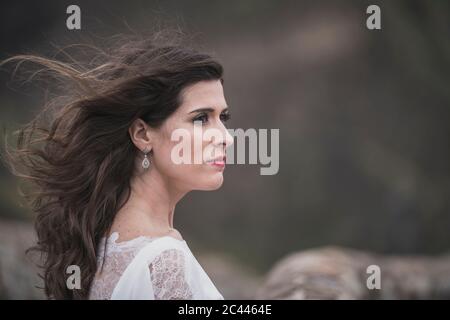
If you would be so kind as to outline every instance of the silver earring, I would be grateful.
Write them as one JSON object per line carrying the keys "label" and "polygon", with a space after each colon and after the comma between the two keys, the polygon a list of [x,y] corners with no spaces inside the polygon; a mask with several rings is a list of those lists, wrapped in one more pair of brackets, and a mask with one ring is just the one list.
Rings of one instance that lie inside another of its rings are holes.
{"label": "silver earring", "polygon": [[144,152],[144,158],[142,162],[142,166],[145,170],[149,168],[150,164],[150,162],[147,156],[147,155],[149,151],[146,150],[148,150],[147,147],[146,147],[143,152]]}

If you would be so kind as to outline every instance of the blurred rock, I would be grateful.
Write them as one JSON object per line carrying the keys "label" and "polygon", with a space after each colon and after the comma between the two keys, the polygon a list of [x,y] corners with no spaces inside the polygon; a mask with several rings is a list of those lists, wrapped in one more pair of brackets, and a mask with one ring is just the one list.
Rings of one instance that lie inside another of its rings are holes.
{"label": "blurred rock", "polygon": [[[312,250],[291,254],[277,263],[268,274],[262,286],[257,290],[256,299],[450,299],[450,256],[432,257],[408,256],[386,256],[368,253],[336,247],[328,247],[322,249]],[[379,266],[381,273],[381,289],[367,289],[367,279],[373,274],[367,272],[367,267],[371,265]]]}

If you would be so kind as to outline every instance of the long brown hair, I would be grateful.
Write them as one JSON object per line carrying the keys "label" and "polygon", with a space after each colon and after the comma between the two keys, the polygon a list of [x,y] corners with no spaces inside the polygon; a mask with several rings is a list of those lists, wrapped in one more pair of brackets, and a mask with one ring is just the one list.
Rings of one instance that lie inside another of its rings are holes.
{"label": "long brown hair", "polygon": [[[90,286],[97,270],[97,255],[100,238],[109,233],[116,212],[123,206],[130,196],[130,179],[134,172],[135,157],[141,156],[129,137],[128,128],[136,118],[140,118],[153,127],[157,127],[180,106],[180,91],[188,85],[203,80],[222,79],[222,66],[208,54],[197,51],[178,34],[163,32],[148,37],[136,36],[118,37],[114,45],[103,49],[95,48],[95,56],[85,61],[76,59],[65,50],[67,59],[55,59],[34,55],[18,55],[3,61],[2,65],[13,63],[18,70],[25,63],[40,67],[29,79],[45,79],[47,85],[57,87],[59,94],[49,101],[34,119],[17,130],[17,146],[12,148],[5,144],[5,162],[15,175],[32,183],[34,193],[23,193],[36,215],[35,226],[38,243],[27,251],[36,250],[44,257],[42,265],[46,296],[53,299],[84,299],[88,297]],[[68,289],[66,285],[68,265],[78,265],[81,271],[81,289]]]}

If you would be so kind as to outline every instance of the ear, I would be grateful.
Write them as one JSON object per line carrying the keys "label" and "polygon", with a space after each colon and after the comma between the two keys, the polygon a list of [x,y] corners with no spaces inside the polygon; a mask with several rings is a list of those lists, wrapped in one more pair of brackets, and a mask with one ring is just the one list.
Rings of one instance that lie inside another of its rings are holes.
{"label": "ear", "polygon": [[130,126],[128,130],[131,139],[133,143],[138,149],[142,151],[147,147],[147,151],[153,150],[154,133],[151,127],[141,119],[139,118],[135,120]]}

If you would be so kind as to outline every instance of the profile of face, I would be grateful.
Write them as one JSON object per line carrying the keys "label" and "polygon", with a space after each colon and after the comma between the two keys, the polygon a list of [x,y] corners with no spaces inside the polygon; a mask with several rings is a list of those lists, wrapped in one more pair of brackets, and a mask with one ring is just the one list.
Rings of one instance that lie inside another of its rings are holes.
{"label": "profile of face", "polygon": [[[233,143],[233,139],[224,124],[229,118],[229,112],[224,95],[222,84],[220,80],[201,81],[190,85],[181,91],[181,104],[175,112],[165,120],[159,128],[151,128],[145,122],[141,121],[134,125],[134,134],[136,138],[141,133],[141,138],[136,140],[135,144],[142,143],[138,146],[142,151],[145,146],[151,148],[150,167],[145,174],[151,176],[182,192],[188,192],[192,190],[215,190],[223,184],[223,172],[225,168],[225,149]],[[174,139],[174,132],[184,133],[178,139]],[[182,157],[188,161],[176,161],[178,156]],[[142,156],[138,162],[142,162]]]}

